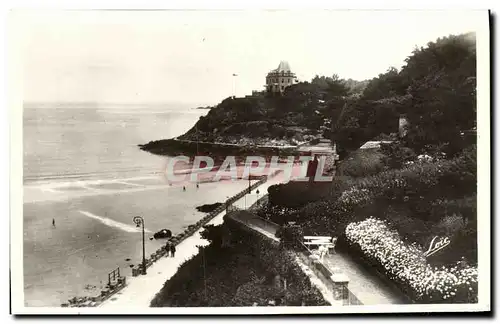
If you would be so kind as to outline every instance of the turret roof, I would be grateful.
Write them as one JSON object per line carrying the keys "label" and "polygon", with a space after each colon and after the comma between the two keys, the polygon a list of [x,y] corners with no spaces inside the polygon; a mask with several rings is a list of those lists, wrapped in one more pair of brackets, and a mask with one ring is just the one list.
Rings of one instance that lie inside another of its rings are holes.
{"label": "turret roof", "polygon": [[290,65],[285,61],[281,61],[277,69],[273,71],[278,72],[291,72]]}

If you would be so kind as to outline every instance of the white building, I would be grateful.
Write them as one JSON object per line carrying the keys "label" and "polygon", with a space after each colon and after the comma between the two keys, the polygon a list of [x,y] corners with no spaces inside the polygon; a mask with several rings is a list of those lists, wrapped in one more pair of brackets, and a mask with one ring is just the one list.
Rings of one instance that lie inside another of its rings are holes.
{"label": "white building", "polygon": [[282,93],[285,89],[287,87],[296,83],[297,81],[296,75],[291,70],[289,64],[285,61],[281,61],[277,69],[275,69],[269,72],[266,77],[266,88],[268,92],[278,93]]}

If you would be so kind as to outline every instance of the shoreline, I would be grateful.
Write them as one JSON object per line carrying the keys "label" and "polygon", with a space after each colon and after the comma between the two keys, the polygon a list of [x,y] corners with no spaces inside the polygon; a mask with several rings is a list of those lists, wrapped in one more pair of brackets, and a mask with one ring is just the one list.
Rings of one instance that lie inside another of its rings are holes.
{"label": "shoreline", "polygon": [[[107,275],[113,269],[119,267],[123,275],[130,275],[131,271],[129,265],[139,263],[142,253],[140,242],[140,235],[129,227],[136,227],[132,222],[132,215],[143,215],[146,220],[146,228],[153,232],[163,228],[169,229],[175,235],[204,217],[206,213],[198,212],[195,207],[217,201],[225,201],[227,196],[231,196],[247,188],[247,181],[228,181],[203,183],[198,190],[193,184],[187,187],[187,193],[182,192],[182,185],[169,186],[165,184],[157,185],[152,181],[131,189],[118,188],[93,190],[87,193],[80,190],[69,190],[68,193],[60,192],[56,194],[47,192],[39,202],[24,204],[24,234],[24,256],[27,269],[34,269],[24,273],[26,305],[40,307],[52,305],[59,306],[73,296],[95,296],[102,288],[101,280],[104,285],[108,282]],[[149,233],[146,239],[146,255],[150,255],[164,244],[163,240],[149,240]],[[70,269],[83,264],[79,277],[75,277]],[[35,269],[41,271],[52,271],[41,279]],[[44,259],[57,260],[62,266],[46,263]],[[56,218],[57,228],[53,229],[50,224],[52,218]],[[87,290],[86,285],[94,286]],[[122,224],[129,225],[123,228]]]}
{"label": "shoreline", "polygon": [[[134,286],[139,282],[143,282],[142,278],[148,279],[152,276],[156,278],[158,274],[166,271],[162,270],[166,267],[169,272],[174,259],[170,257],[164,257],[165,253],[165,246],[167,242],[177,245],[178,249],[178,253],[176,253],[175,262],[182,261],[183,255],[198,252],[196,246],[204,242],[199,235],[205,225],[217,223],[217,218],[225,215],[226,204],[223,204],[194,223],[185,227],[183,231],[173,236],[162,244],[157,250],[147,257],[147,271],[148,275],[144,276],[140,275],[142,267],[136,265],[131,269],[132,275],[124,275],[120,276],[97,295],[89,297],[81,297],[71,298],[66,302],[61,304],[62,307],[98,307],[113,298],[118,298],[122,293],[126,294],[126,292],[120,292],[131,285],[131,289],[140,291],[141,286]],[[231,204],[235,203],[247,205],[248,186],[243,189],[227,200]],[[251,190],[258,187],[272,185],[274,177],[281,172],[275,172],[272,177],[266,178],[263,177],[257,182],[252,181]],[[193,245],[188,242],[194,241],[201,241]],[[163,276],[159,276],[163,279],[162,286],[165,280]],[[151,290],[145,290],[146,293]],[[155,291],[159,291],[159,287]],[[192,249],[197,250],[193,252]]]}
{"label": "shoreline", "polygon": [[[156,262],[152,263],[148,271],[148,275],[134,277],[122,291],[116,293],[115,298],[108,298],[96,307],[137,307],[142,304],[140,307],[150,307],[150,303],[161,289],[167,280],[173,276],[177,271],[180,265],[199,252],[197,246],[207,246],[209,242],[201,238],[200,234],[204,225],[221,225],[226,214],[226,209],[224,205],[217,209],[220,211],[214,211],[215,215],[201,225],[196,229],[188,230],[189,235],[184,236],[177,244],[177,252],[175,257],[160,257]],[[254,197],[254,195],[248,193],[248,187],[231,198],[232,202],[229,205],[237,205],[246,208],[247,198],[255,200],[254,204],[263,197]],[[259,188],[267,189],[277,181],[280,181],[278,175],[282,172],[277,172],[261,184],[255,183],[252,186],[252,190]]]}
{"label": "shoreline", "polygon": [[285,157],[293,155],[298,155],[298,146],[268,146],[242,145],[227,143],[218,143],[198,142],[184,141],[173,138],[151,141],[145,144],[139,144],[138,147],[142,150],[155,155],[166,156],[185,155],[189,156],[202,155],[206,155],[213,156],[215,161],[223,160],[227,156],[247,156],[251,155],[270,156],[276,156]]}

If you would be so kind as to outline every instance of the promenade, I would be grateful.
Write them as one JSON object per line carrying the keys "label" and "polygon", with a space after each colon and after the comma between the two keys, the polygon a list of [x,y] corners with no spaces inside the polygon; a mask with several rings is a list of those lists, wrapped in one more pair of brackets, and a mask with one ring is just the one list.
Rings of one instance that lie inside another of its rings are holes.
{"label": "promenade", "polygon": [[[176,248],[177,249],[175,257],[164,257],[155,262],[152,266],[147,269],[147,275],[135,277],[127,277],[127,286],[119,292],[102,303],[99,307],[123,309],[142,309],[150,306],[151,301],[163,286],[165,282],[173,276],[177,271],[180,265],[198,253],[198,246],[207,246],[209,242],[201,238],[200,234],[203,229],[200,229],[179,244]],[[282,182],[282,177],[273,177],[258,187],[260,194],[258,195],[253,191],[232,204],[239,209],[245,209],[267,193],[267,189],[271,186]],[[218,225],[222,224],[225,211],[223,211],[209,222],[207,225]]]}
{"label": "promenade", "polygon": [[[392,289],[382,280],[366,268],[356,262],[346,253],[342,251],[337,251],[324,257],[323,264],[334,273],[343,272],[349,279],[349,290],[365,305],[396,304],[403,304],[407,303],[404,296],[399,292]],[[245,212],[231,214],[231,218],[260,233],[278,242],[280,240],[275,236],[279,226],[273,223],[267,221],[251,213]],[[326,300],[329,300],[332,291],[326,291],[324,285],[318,282],[313,282],[320,290],[323,294]],[[312,280],[315,279],[309,269],[302,267]]]}
{"label": "promenade", "polygon": [[374,274],[354,261],[349,255],[342,251],[338,251],[324,257],[324,263],[330,270],[334,270],[338,269],[349,278],[349,290],[365,305],[398,304],[406,304],[408,303],[402,295],[402,293],[393,290],[387,286],[385,282],[384,282]]}
{"label": "promenade", "polygon": [[[201,238],[200,233],[204,229],[200,229],[178,245],[175,257],[164,257],[155,262],[147,271],[147,276],[127,277],[127,286],[115,295],[102,303],[98,307],[113,308],[140,308],[149,307],[152,300],[163,286],[165,282],[177,272],[180,265],[198,253],[198,246],[207,246],[209,242]],[[404,297],[399,293],[390,289],[387,284],[364,267],[353,260],[349,255],[342,252],[338,252],[325,257],[324,262],[325,266],[332,270],[338,269],[347,275],[349,279],[349,290],[365,305],[392,304],[405,304]],[[280,241],[276,236],[278,226],[248,212],[232,213],[232,218],[250,228],[263,234],[273,240]],[[238,209],[245,210],[265,194],[270,186],[284,182],[280,175],[272,178],[258,187],[260,195],[255,194],[255,189],[232,204]],[[339,302],[334,300],[332,292],[298,256],[297,262],[312,282],[321,292],[326,300],[335,305]],[[227,212],[223,211],[211,220],[208,225],[221,225]]]}

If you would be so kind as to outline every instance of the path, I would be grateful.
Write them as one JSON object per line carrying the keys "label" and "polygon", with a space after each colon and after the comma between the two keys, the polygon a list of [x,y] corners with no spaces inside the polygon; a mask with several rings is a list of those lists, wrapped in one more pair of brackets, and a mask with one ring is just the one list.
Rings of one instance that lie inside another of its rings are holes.
{"label": "path", "polygon": [[342,252],[336,252],[336,253],[329,255],[324,258],[324,262],[327,267],[332,270],[336,268],[340,269],[343,273],[347,275],[349,279],[349,290],[365,305],[394,304],[407,304],[404,297],[402,294],[394,291],[390,288],[379,278],[357,263],[350,257],[346,254]]}
{"label": "path", "polygon": [[[386,283],[359,264],[354,261],[350,256],[342,252],[337,252],[325,257],[324,263],[332,272],[336,272],[340,271],[348,276],[349,280],[349,290],[365,305],[394,304],[407,304],[405,297],[400,293],[388,287]],[[231,218],[269,237],[274,240],[278,241],[280,240],[274,236],[279,227],[278,225],[267,221],[249,212],[244,211],[232,214]]]}
{"label": "path", "polygon": [[[276,237],[276,233],[280,226],[276,224],[261,218],[249,212],[243,210],[241,211],[232,213],[230,217],[234,220],[237,221],[254,230],[265,235],[275,241],[279,242],[279,238]],[[327,287],[323,281],[305,264],[297,253],[295,257],[297,263],[304,273],[310,280],[313,285],[320,291],[323,296],[323,298],[333,306],[342,306],[342,300],[336,300],[331,289]]]}

